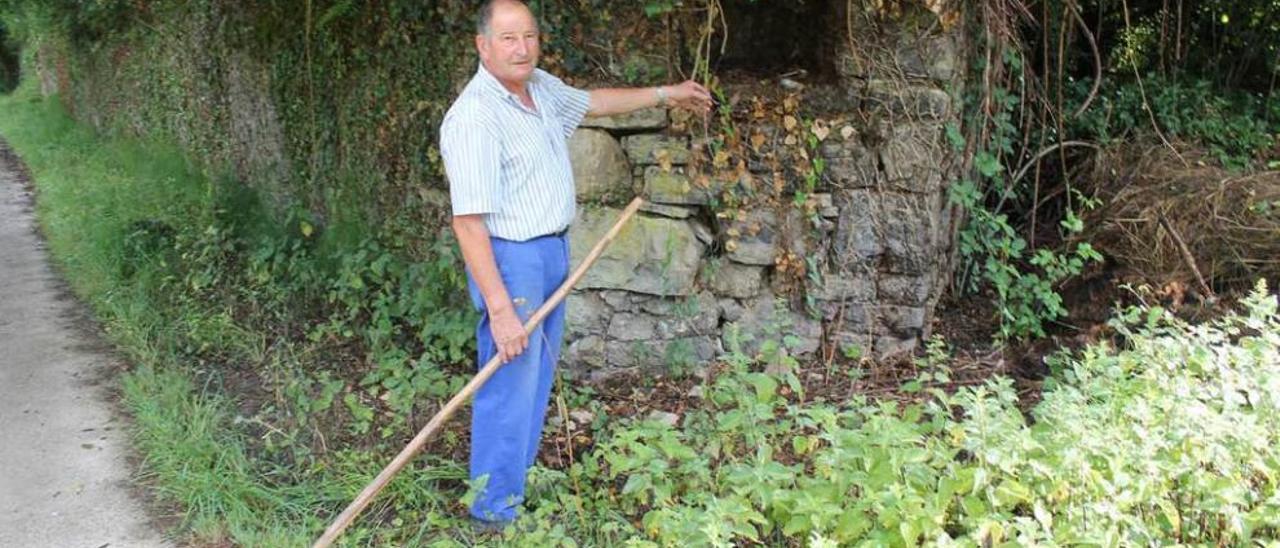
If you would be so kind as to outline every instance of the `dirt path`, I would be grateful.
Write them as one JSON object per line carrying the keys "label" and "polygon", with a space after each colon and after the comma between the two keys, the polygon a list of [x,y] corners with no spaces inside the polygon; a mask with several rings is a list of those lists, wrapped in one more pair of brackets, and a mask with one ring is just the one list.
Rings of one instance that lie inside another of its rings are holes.
{"label": "dirt path", "polygon": [[43,240],[36,234],[31,195],[20,181],[11,158],[0,142],[0,547],[104,548],[170,546],[149,524],[141,503],[130,495],[132,470],[126,461],[127,435],[123,423],[107,399],[112,356],[93,334],[87,310],[71,296],[56,272],[50,266]]}

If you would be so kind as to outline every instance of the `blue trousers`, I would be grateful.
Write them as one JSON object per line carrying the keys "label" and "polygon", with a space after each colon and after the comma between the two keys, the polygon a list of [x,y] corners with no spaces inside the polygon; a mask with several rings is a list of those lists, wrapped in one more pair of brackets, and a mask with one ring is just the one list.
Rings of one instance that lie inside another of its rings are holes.
{"label": "blue trousers", "polygon": [[[510,521],[515,519],[517,506],[523,501],[527,471],[535,461],[564,330],[565,307],[563,301],[529,337],[527,350],[499,369],[478,391],[474,399],[471,433],[470,477],[474,481],[487,477],[487,483],[471,506],[472,517],[487,521]],[[566,236],[544,236],[523,242],[491,238],[496,264],[519,317],[524,322],[549,298],[568,276],[569,246]],[[473,304],[482,316],[476,328],[479,365],[487,363],[496,353],[485,303],[469,271],[468,284]]]}

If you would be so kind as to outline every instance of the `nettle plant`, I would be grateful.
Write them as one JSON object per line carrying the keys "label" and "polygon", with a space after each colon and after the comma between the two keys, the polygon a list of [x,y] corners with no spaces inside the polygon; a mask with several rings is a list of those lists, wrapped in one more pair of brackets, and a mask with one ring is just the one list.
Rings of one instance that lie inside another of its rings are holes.
{"label": "nettle plant", "polygon": [[1276,297],[1261,283],[1242,303],[1243,311],[1203,325],[1190,325],[1153,306],[1121,310],[1110,323],[1127,341],[1120,350],[1105,342],[1053,358],[1058,374],[1028,418],[1019,409],[1013,382],[1005,377],[949,394],[931,386],[922,388],[931,398],[911,406],[857,399],[840,406],[819,402],[801,403],[782,389],[786,382],[759,371],[750,360],[732,360],[707,389],[704,409],[688,412],[679,427],[654,421],[621,422],[600,435],[600,443],[579,467],[590,472],[612,503],[642,528],[629,546],[726,546],[756,543],[775,545],[975,546],[1044,544],[1145,545],[1176,543],[1247,544],[1280,536],[1280,406],[1280,322]]}

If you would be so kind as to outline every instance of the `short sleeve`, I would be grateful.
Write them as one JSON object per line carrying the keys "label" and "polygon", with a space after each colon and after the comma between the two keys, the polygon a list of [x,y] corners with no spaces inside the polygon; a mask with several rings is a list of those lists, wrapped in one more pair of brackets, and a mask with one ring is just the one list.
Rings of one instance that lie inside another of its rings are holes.
{"label": "short sleeve", "polygon": [[557,111],[566,138],[572,135],[582,121],[590,107],[590,92],[567,85],[560,79],[548,73],[542,72],[551,96],[557,107]]}
{"label": "short sleeve", "polygon": [[453,215],[485,214],[496,212],[501,185],[501,142],[481,123],[465,120],[449,119],[441,127],[441,152],[448,181]]}

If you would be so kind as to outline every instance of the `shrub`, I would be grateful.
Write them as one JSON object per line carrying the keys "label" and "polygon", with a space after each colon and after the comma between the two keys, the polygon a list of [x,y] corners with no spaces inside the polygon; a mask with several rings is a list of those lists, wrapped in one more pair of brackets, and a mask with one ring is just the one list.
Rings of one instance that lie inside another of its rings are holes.
{"label": "shrub", "polygon": [[1280,460],[1273,449],[1280,443],[1280,325],[1276,300],[1261,284],[1243,303],[1246,312],[1203,325],[1188,325],[1158,308],[1129,308],[1111,322],[1128,340],[1122,350],[1101,342],[1075,355],[1057,355],[1055,363],[1061,375],[1027,419],[1019,410],[1011,380],[1001,379],[949,395],[936,390],[928,403],[904,407],[858,400],[848,407],[790,404],[779,395],[777,382],[762,374],[740,371],[721,377],[708,395],[708,410],[687,416],[683,430],[644,421],[619,429],[598,446],[590,460],[622,487],[610,492],[623,507],[641,513],[645,531],[658,545],[727,546],[745,542],[896,545],[1093,544],[1110,546],[1179,543],[1243,544],[1280,534]]}

